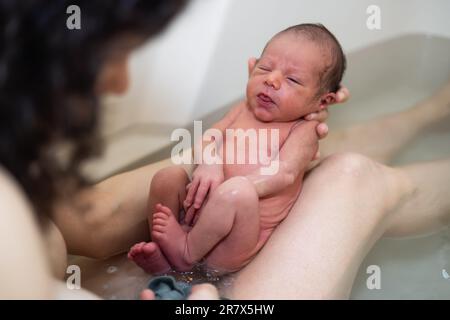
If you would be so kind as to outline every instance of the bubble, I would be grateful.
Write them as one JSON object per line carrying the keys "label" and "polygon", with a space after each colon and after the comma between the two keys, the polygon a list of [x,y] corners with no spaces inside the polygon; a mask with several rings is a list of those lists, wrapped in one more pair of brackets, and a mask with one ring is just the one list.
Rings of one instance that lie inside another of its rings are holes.
{"label": "bubble", "polygon": [[119,269],[115,266],[109,266],[106,271],[109,275],[110,274],[114,273]]}

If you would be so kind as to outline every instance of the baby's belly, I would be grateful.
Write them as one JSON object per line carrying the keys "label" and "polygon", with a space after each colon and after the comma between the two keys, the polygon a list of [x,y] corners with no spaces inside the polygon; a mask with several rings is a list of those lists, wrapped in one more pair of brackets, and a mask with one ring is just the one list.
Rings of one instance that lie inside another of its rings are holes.
{"label": "baby's belly", "polygon": [[259,205],[260,227],[262,230],[275,228],[280,222],[286,218],[290,211],[298,196],[301,189],[301,180],[299,184],[290,186],[279,193],[267,198],[263,198],[259,200]]}

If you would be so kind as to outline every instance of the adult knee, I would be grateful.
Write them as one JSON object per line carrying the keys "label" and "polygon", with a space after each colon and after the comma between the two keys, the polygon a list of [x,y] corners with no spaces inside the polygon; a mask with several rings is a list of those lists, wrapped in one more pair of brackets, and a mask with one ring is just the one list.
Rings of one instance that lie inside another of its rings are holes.
{"label": "adult knee", "polygon": [[356,179],[360,178],[364,178],[372,174],[379,169],[379,164],[367,157],[363,155],[355,153],[347,152],[337,153],[332,155],[323,161],[323,165],[334,171],[337,174],[341,174],[347,177]]}
{"label": "adult knee", "polygon": [[[369,202],[380,205],[380,213],[386,213],[401,201],[402,198],[411,194],[413,186],[409,178],[400,171],[400,170],[388,167],[360,154],[352,153],[340,153],[331,156],[324,161],[324,169],[321,174],[329,181],[330,177],[335,181],[337,188],[342,188],[359,195],[360,198],[364,198]],[[380,199],[378,202],[373,202],[374,198]]]}

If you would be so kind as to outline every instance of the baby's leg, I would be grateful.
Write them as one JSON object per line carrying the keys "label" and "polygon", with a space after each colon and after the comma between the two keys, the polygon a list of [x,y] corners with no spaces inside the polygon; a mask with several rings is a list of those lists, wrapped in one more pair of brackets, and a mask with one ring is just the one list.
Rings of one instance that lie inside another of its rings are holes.
{"label": "baby's leg", "polygon": [[154,215],[152,236],[162,249],[164,254],[175,268],[180,271],[190,270],[194,264],[210,253],[207,259],[207,263],[223,270],[230,266],[235,266],[247,253],[255,248],[259,235],[258,197],[252,183],[243,177],[235,177],[226,181],[215,190],[200,213],[198,220],[192,229],[187,233],[182,229],[172,212],[166,208],[162,208],[162,210]]}
{"label": "baby's leg", "polygon": [[[150,230],[152,230],[153,215],[156,209],[156,204],[161,203],[171,209],[177,220],[180,205],[186,196],[185,187],[189,180],[188,176],[184,169],[178,166],[171,166],[158,171],[154,176],[151,183],[148,206],[149,217],[148,220]],[[133,245],[127,256],[148,273],[156,274],[165,272],[169,270],[170,266],[163,254],[161,252],[159,246],[153,242],[146,243],[143,242]]]}
{"label": "baby's leg", "polygon": [[189,178],[185,170],[180,166],[171,166],[158,171],[153,178],[150,187],[148,207],[149,213],[148,221],[150,230],[152,230],[152,216],[155,211],[155,206],[159,203],[169,208],[173,213],[178,222],[179,216],[179,212],[181,208],[181,205],[186,197],[186,186],[189,182]]}

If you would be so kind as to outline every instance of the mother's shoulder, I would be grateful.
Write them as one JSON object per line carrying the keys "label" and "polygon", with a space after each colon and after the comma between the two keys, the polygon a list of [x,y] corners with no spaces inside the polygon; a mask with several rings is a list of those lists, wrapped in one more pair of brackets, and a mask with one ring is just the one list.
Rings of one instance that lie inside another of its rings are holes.
{"label": "mother's shoulder", "polygon": [[7,171],[4,167],[0,166],[0,211],[9,210],[17,211],[18,210],[26,210],[30,212],[31,208],[24,192],[12,175]]}

